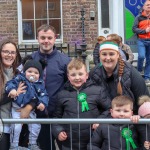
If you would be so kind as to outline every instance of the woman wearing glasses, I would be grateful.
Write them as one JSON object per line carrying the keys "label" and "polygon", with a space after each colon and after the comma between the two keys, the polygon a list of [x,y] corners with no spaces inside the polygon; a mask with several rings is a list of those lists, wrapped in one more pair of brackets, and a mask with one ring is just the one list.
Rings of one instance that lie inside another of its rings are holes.
{"label": "woman wearing glasses", "polygon": [[[9,97],[4,93],[5,83],[11,79],[13,78],[13,77],[16,73],[16,69],[18,65],[19,65],[21,61],[21,57],[19,52],[15,43],[9,39],[5,39],[1,41],[0,46],[0,118],[4,119],[5,117],[6,119],[10,118],[11,108],[11,98],[7,98]],[[9,124],[4,124],[4,127],[0,126],[1,128],[0,140],[0,149],[3,150],[8,150],[9,148],[10,139],[9,132],[10,134],[10,129]],[[21,90],[20,88],[20,92],[21,94]]]}

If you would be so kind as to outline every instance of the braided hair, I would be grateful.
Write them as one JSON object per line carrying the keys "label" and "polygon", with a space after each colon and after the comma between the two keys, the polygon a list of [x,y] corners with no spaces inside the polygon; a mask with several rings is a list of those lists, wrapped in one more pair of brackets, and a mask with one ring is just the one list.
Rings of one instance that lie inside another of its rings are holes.
{"label": "braided hair", "polygon": [[124,67],[125,65],[123,60],[120,54],[119,55],[119,60],[118,58],[119,68],[118,72],[119,78],[119,80],[117,86],[117,93],[118,95],[122,95],[122,89],[121,82],[121,78],[123,74]]}

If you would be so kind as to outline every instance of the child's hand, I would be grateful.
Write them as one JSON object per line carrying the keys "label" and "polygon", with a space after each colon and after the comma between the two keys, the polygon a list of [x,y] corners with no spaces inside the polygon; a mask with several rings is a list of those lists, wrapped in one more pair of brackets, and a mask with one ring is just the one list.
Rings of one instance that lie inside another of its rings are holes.
{"label": "child's hand", "polygon": [[140,118],[140,116],[138,115],[134,115],[130,117],[130,120],[134,123],[138,123],[138,122]]}
{"label": "child's hand", "polygon": [[150,143],[147,141],[145,141],[144,144],[145,149],[148,150],[149,150],[150,146]]}
{"label": "child's hand", "polygon": [[92,127],[92,129],[96,130],[99,125],[100,124],[93,124]]}
{"label": "child's hand", "polygon": [[14,100],[17,96],[17,91],[14,89],[10,91],[8,95],[8,97],[14,98]]}
{"label": "child's hand", "polygon": [[59,133],[58,138],[59,141],[63,141],[67,139],[67,135],[66,132],[63,131]]}
{"label": "child's hand", "polygon": [[24,85],[26,83],[20,82],[17,90],[17,96],[20,96],[18,95],[26,92],[25,88],[27,87]]}
{"label": "child's hand", "polygon": [[41,103],[37,106],[37,110],[38,108],[41,112],[42,111],[45,109],[45,105],[42,103]]}

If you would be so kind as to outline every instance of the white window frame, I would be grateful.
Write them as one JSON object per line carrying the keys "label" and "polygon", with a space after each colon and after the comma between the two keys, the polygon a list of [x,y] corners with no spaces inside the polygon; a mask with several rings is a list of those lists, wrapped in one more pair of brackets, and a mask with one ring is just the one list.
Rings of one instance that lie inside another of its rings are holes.
{"label": "white window frame", "polygon": [[[19,45],[23,45],[27,44],[25,45],[30,45],[32,44],[37,45],[38,43],[38,41],[36,40],[23,40],[22,29],[23,31],[22,26],[22,0],[17,0],[18,17],[18,43]],[[61,17],[60,15],[61,19],[61,39],[56,39],[56,42],[54,43],[59,44],[63,43],[63,21],[62,17],[63,19],[62,12],[62,0],[60,0],[60,7],[61,11],[60,9]]]}

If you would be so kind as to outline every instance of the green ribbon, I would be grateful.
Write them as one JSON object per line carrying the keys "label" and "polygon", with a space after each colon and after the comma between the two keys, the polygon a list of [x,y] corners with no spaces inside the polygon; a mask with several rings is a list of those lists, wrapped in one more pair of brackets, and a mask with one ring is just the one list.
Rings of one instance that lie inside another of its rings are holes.
{"label": "green ribbon", "polygon": [[125,127],[122,131],[122,135],[124,139],[125,137],[126,142],[126,146],[127,150],[131,149],[130,148],[130,143],[133,149],[134,149],[138,148],[137,147],[134,142],[132,136],[132,131],[130,129],[126,128]]}
{"label": "green ribbon", "polygon": [[89,109],[89,108],[88,104],[86,100],[87,100],[87,95],[85,93],[81,93],[77,95],[79,96],[77,97],[79,102],[81,102],[82,108],[82,112],[90,110]]}

